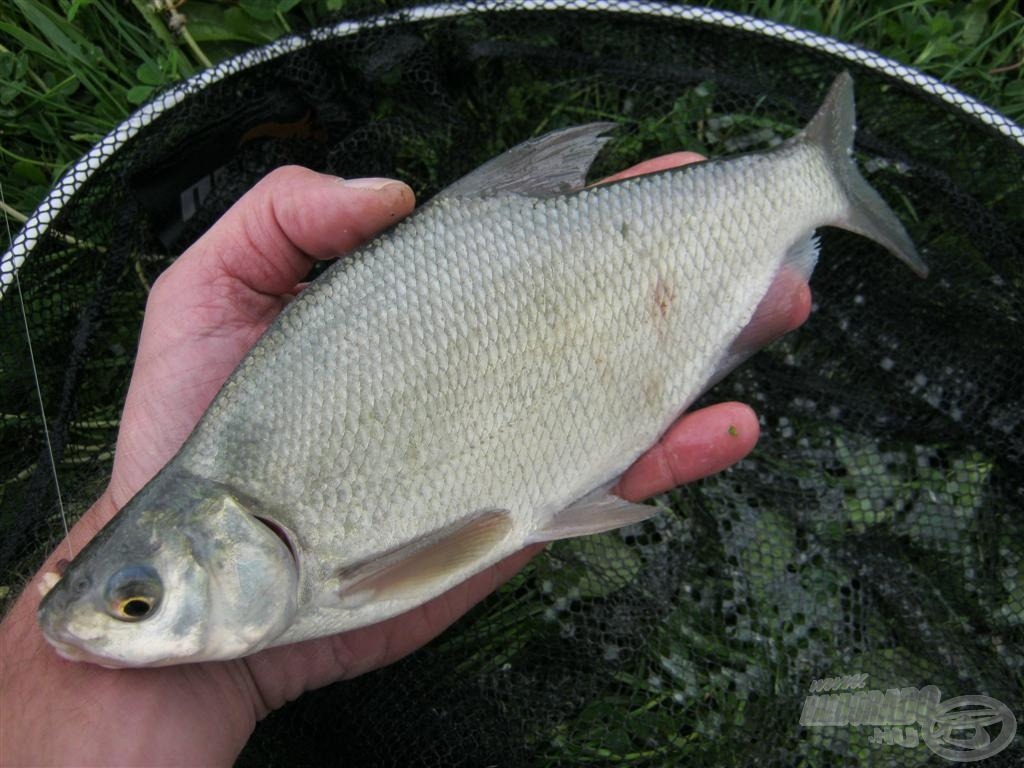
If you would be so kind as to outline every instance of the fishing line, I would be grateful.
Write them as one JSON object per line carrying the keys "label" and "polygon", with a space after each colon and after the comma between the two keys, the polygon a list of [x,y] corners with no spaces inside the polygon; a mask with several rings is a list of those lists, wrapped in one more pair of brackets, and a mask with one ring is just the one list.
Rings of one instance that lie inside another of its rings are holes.
{"label": "fishing line", "polygon": [[[68,524],[64,507],[48,426],[43,399],[27,316],[18,270],[14,270],[14,275],[29,354],[42,422],[43,430],[57,496],[57,500],[65,535],[70,560],[74,556],[71,544]],[[0,181],[0,201],[4,209],[4,218],[9,244],[13,241],[2,183]]]}

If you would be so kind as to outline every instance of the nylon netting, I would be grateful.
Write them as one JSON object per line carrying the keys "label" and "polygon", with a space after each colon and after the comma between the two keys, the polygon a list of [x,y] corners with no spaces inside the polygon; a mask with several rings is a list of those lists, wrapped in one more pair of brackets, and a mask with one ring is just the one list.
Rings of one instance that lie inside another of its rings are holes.
{"label": "nylon netting", "polygon": [[[859,121],[857,150],[868,177],[899,213],[933,271],[926,282],[856,235],[825,230],[810,322],[759,354],[706,395],[705,402],[740,398],[761,415],[764,436],[753,454],[730,471],[660,498],[670,509],[644,525],[556,545],[432,645],[390,668],[304,696],[259,725],[241,764],[534,765],[592,764],[899,765],[938,760],[927,748],[873,743],[869,726],[800,726],[801,710],[813,679],[866,672],[869,689],[937,685],[945,697],[985,693],[1020,713],[1024,704],[1024,410],[1020,381],[1024,360],[1024,146],[960,109],[882,71],[762,34],[649,15],[573,9],[556,11],[480,13],[394,21],[276,55],[192,92],[129,139],[113,135],[109,159],[70,195],[28,252],[20,273],[60,477],[72,512],[85,510],[105,484],[147,291],[154,278],[247,188],[274,166],[296,162],[343,176],[386,175],[408,180],[422,200],[504,148],[545,130],[597,120],[617,119],[624,126],[592,171],[594,178],[647,157],[684,148],[717,155],[768,148],[798,130],[811,117],[834,74],[846,67],[855,76]],[[0,302],[0,566],[9,598],[61,533],[18,304],[12,288]],[[1014,765],[1024,756],[1019,740],[985,764]]]}

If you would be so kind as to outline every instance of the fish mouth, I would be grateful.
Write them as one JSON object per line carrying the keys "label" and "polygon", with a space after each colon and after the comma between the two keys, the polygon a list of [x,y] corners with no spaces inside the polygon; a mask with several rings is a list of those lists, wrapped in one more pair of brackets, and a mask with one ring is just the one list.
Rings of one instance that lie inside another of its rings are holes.
{"label": "fish mouth", "polygon": [[115,659],[95,654],[82,648],[80,639],[68,630],[49,627],[43,627],[43,633],[44,637],[62,659],[73,662],[86,662],[94,664],[110,669],[120,668],[124,666]]}
{"label": "fish mouth", "polygon": [[38,611],[38,624],[45,639],[63,659],[74,662],[88,662],[109,668],[122,666],[117,660],[98,655],[84,648],[86,640],[75,633],[62,621],[58,618],[59,612],[53,610],[48,599],[44,599]]}
{"label": "fish mouth", "polygon": [[67,642],[46,635],[46,639],[61,657],[69,661],[77,662],[87,660],[89,654],[77,646]]}

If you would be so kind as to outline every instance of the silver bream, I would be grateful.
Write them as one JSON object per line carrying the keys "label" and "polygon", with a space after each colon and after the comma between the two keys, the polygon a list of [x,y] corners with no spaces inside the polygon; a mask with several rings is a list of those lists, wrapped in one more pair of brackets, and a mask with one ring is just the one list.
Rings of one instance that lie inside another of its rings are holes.
{"label": "silver bream", "polygon": [[584,176],[611,124],[574,127],[527,142],[494,159],[441,193],[389,233],[333,266],[290,304],[237,367],[180,451],[80,553],[42,603],[38,617],[47,638],[64,657],[114,666],[153,666],[239,657],[265,648],[372,624],[418,605],[530,543],[602,531],[648,518],[657,508],[629,503],[608,494],[615,481],[703,391],[752,352],[736,341],[782,269],[809,277],[818,253],[813,230],[827,224],[858,232],[880,243],[922,275],[926,270],[898,219],[857,171],[851,156],[854,127],[853,80],[840,74],[819,112],[803,132],[769,152],[712,161],[584,189]]}

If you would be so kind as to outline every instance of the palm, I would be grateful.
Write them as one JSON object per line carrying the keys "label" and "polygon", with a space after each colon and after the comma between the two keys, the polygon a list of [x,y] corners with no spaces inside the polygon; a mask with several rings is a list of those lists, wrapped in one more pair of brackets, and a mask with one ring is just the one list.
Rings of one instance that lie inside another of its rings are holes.
{"label": "palm", "polygon": [[[111,483],[113,498],[118,509],[169,460],[191,431],[228,375],[279,309],[277,300],[264,296],[267,319],[244,324],[224,323],[223,310],[211,305],[202,295],[184,294],[176,301],[163,301],[164,285],[158,281],[148,306],[144,324],[143,341],[123,415]],[[160,352],[147,354],[151,348]]]}

